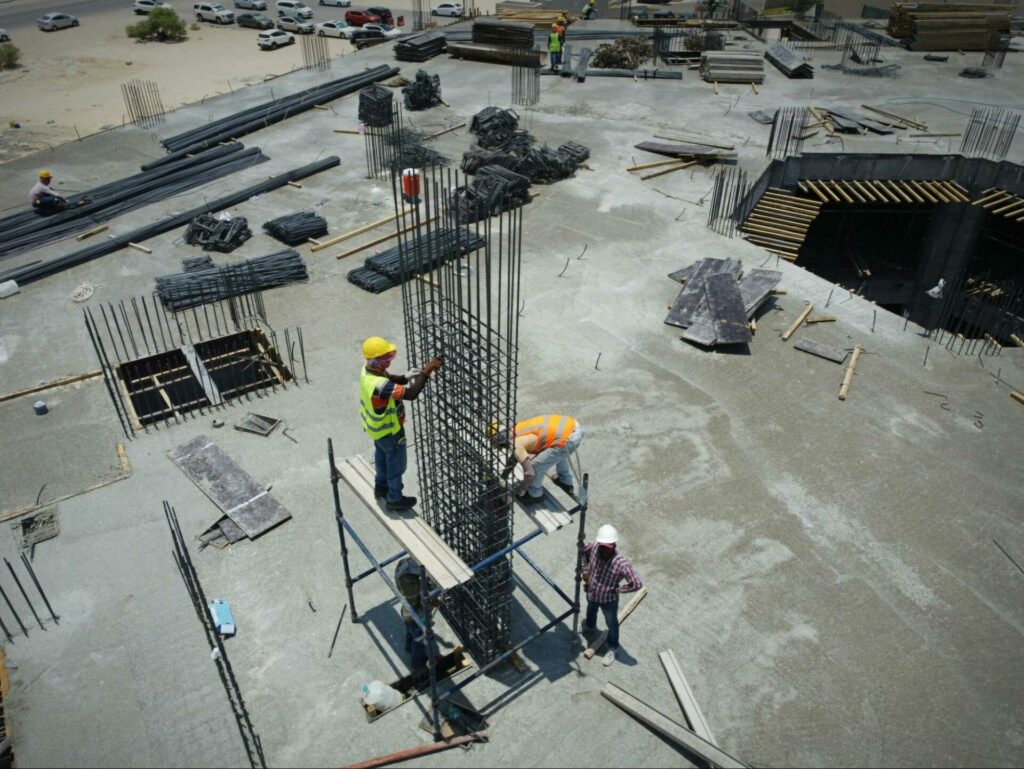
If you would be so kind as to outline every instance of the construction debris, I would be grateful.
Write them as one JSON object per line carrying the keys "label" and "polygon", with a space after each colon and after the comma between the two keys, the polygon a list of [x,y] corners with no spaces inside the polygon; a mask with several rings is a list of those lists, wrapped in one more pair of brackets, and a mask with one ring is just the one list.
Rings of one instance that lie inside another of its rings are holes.
{"label": "construction debris", "polygon": [[480,147],[487,149],[491,149],[499,147],[509,140],[518,127],[519,115],[513,110],[504,110],[494,106],[484,108],[474,116],[470,124],[469,132],[477,136],[477,142]]}
{"label": "construction debris", "polygon": [[295,245],[305,242],[310,239],[319,237],[328,233],[328,227],[325,219],[311,211],[303,211],[293,214],[286,215],[268,221],[263,224],[263,229],[272,237],[288,245]]}
{"label": "construction debris", "polygon": [[606,43],[600,44],[594,52],[591,63],[594,68],[607,69],[620,69],[633,70],[638,68],[643,63],[652,59],[654,55],[654,49],[652,43],[645,37],[618,38],[612,44]]}
{"label": "construction debris", "polygon": [[416,74],[415,79],[412,83],[402,89],[406,110],[417,111],[437,106],[442,103],[440,79],[439,75],[428,75],[424,70],[419,70]]}
{"label": "construction debris", "polygon": [[706,51],[702,53],[699,72],[706,82],[721,83],[762,83],[764,79],[764,60],[762,56],[755,53]]}
{"label": "construction debris", "polygon": [[184,238],[185,242],[191,245],[200,245],[205,250],[212,250],[228,254],[253,236],[245,217],[236,217],[223,213],[216,216],[207,213],[199,215],[193,219],[185,231]]}

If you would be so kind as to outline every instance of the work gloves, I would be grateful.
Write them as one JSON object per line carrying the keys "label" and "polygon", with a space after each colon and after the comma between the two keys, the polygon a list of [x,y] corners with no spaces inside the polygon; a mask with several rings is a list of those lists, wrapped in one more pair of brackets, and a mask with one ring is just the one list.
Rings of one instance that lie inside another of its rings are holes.
{"label": "work gloves", "polygon": [[423,372],[429,376],[433,375],[438,370],[443,366],[443,359],[439,356],[434,356],[423,368]]}

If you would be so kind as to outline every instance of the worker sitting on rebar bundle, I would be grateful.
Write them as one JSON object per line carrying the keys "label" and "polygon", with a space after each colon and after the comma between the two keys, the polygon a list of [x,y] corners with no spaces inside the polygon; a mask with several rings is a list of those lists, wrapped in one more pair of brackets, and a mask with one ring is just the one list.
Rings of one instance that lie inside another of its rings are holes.
{"label": "worker sitting on rebar bundle", "polygon": [[534,417],[517,423],[510,435],[507,428],[499,422],[493,423],[488,430],[496,445],[510,447],[514,451],[504,472],[505,478],[511,471],[515,461],[523,468],[524,478],[517,494],[523,502],[535,502],[543,498],[543,480],[548,469],[555,467],[552,481],[570,495],[574,494],[574,481],[569,459],[578,448],[583,436],[583,429],[574,417],[553,414]]}
{"label": "worker sitting on rebar bundle", "polygon": [[387,369],[396,356],[397,346],[380,337],[370,337],[363,342],[362,350],[366,363],[362,370],[360,380],[361,412],[363,429],[375,442],[375,497],[384,499],[389,510],[407,510],[415,506],[417,498],[404,496],[402,478],[407,465],[407,447],[404,427],[405,415],[402,401],[415,401],[429,378],[443,365],[440,357],[435,357],[425,365],[421,371],[414,370],[405,375],[390,374]]}
{"label": "worker sitting on rebar bundle", "polygon": [[[69,201],[51,188],[52,174],[44,169],[39,172],[39,180],[32,188],[30,192],[30,201],[34,209],[41,215],[47,215],[66,210]],[[83,205],[87,200],[83,198],[77,205]]]}

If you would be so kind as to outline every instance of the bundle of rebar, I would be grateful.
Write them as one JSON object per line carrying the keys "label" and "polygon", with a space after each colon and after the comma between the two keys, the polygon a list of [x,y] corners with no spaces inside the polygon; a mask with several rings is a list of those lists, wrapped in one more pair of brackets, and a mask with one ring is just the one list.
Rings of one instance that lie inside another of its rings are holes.
{"label": "bundle of rebar", "polygon": [[791,108],[780,108],[775,114],[766,150],[767,157],[783,158],[801,154],[805,133],[808,111],[805,107],[793,107]]}
{"label": "bundle of rebar", "polygon": [[158,169],[143,172],[80,193],[67,195],[68,209],[42,218],[32,209],[0,218],[0,258],[16,254],[82,231],[120,215],[263,162],[269,159],[257,148],[244,148],[242,144],[234,143],[204,151],[191,158],[183,157]]}
{"label": "bundle of rebar", "polygon": [[175,312],[228,298],[298,282],[308,282],[308,272],[300,255],[290,248],[264,256],[228,264],[223,266],[156,277],[156,292],[166,309]]}
{"label": "bundle of rebar", "polygon": [[371,127],[383,127],[390,126],[393,121],[393,113],[392,109],[393,93],[390,89],[378,84],[374,84],[360,90],[359,95],[358,118],[364,125]]}
{"label": "bundle of rebar", "polygon": [[995,108],[973,108],[959,151],[967,157],[987,157],[997,161],[1005,158],[1014,139],[1021,117],[1020,112]]}
{"label": "bundle of rebar", "polygon": [[328,233],[327,220],[311,211],[302,211],[297,213],[285,215],[268,221],[263,224],[263,229],[272,237],[288,245],[295,245]]}
{"label": "bundle of rebar", "polygon": [[707,51],[702,54],[700,68],[700,73],[703,79],[708,82],[739,83],[761,83],[764,79],[764,60],[760,54],[739,52]]}
{"label": "bundle of rebar", "polygon": [[372,293],[381,293],[400,284],[399,282],[383,274],[364,266],[352,270],[347,273],[347,280],[356,286]]}
{"label": "bundle of rebar", "polygon": [[183,271],[188,272],[192,272],[209,269],[215,266],[212,259],[208,254],[196,257],[187,257],[182,260]]}
{"label": "bundle of rebar", "polygon": [[417,238],[400,245],[389,248],[365,260],[364,266],[396,281],[400,282],[421,273],[429,271],[446,262],[481,248],[486,242],[484,238],[471,230],[464,228],[442,228],[434,231],[429,238]]}
{"label": "bundle of rebar", "polygon": [[191,245],[199,245],[205,250],[212,250],[224,253],[229,253],[253,236],[245,217],[218,218],[208,213],[204,213],[193,219],[187,228],[184,237],[185,242]]}
{"label": "bundle of rebar", "polygon": [[529,193],[530,179],[500,166],[486,166],[479,169],[474,179],[456,190],[453,197],[459,221],[466,223],[476,222],[529,201],[530,197]]}
{"label": "bundle of rebar", "polygon": [[469,131],[477,136],[477,144],[484,149],[492,149],[502,146],[511,137],[518,127],[518,114],[513,110],[506,110],[491,106],[485,108],[473,116],[470,124]]}
{"label": "bundle of rebar", "polygon": [[590,150],[585,146],[574,141],[568,141],[559,146],[558,152],[573,161],[578,166],[590,158]]}
{"label": "bundle of rebar", "polygon": [[533,137],[523,130],[517,130],[500,147],[490,150],[474,148],[464,153],[461,168],[466,174],[476,174],[481,169],[487,167],[498,167],[506,169],[526,178],[533,183],[548,184],[571,176],[579,165],[589,157],[589,149],[575,142],[566,143],[563,147],[569,147],[566,151],[537,146]]}
{"label": "bundle of rebar", "polygon": [[96,244],[38,264],[34,263],[5,273],[3,279],[12,279],[23,285],[103,256],[125,247],[130,243],[139,243],[188,223],[201,214],[225,209],[256,196],[284,186],[290,181],[294,182],[340,164],[338,156],[329,156],[307,165],[290,170],[266,180],[225,195],[183,212],[118,235],[111,239],[105,239]]}
{"label": "bundle of rebar", "polygon": [[208,122],[197,128],[163,140],[162,144],[172,153],[143,167],[147,169],[162,165],[184,155],[192,154],[222,142],[237,138],[359,90],[365,86],[395,76],[399,72],[398,68],[381,65],[357,74],[335,80],[253,107],[218,120]]}
{"label": "bundle of rebar", "polygon": [[401,38],[394,45],[395,58],[401,61],[424,62],[445,51],[446,47],[446,34],[438,29]]}
{"label": "bundle of rebar", "polygon": [[472,29],[472,43],[495,45],[508,48],[530,49],[533,45],[534,29],[532,24],[501,20],[494,18],[482,18],[473,22]]}
{"label": "bundle of rebar", "polygon": [[413,111],[424,110],[439,105],[442,101],[440,79],[439,75],[429,75],[424,70],[419,70],[416,74],[414,81],[402,89],[406,109]]}

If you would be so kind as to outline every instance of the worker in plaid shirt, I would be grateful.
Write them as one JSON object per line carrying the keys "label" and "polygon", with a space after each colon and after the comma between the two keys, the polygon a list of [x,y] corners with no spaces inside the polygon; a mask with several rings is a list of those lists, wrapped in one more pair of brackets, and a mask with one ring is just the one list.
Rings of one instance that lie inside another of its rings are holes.
{"label": "worker in plaid shirt", "polygon": [[585,635],[596,630],[596,621],[599,608],[608,627],[607,650],[602,660],[605,667],[614,663],[619,646],[619,631],[618,612],[619,594],[637,591],[642,587],[642,581],[630,562],[615,550],[619,532],[612,526],[605,524],[598,529],[596,541],[585,545],[583,559],[583,577],[586,590],[587,604],[586,616],[580,633]]}

